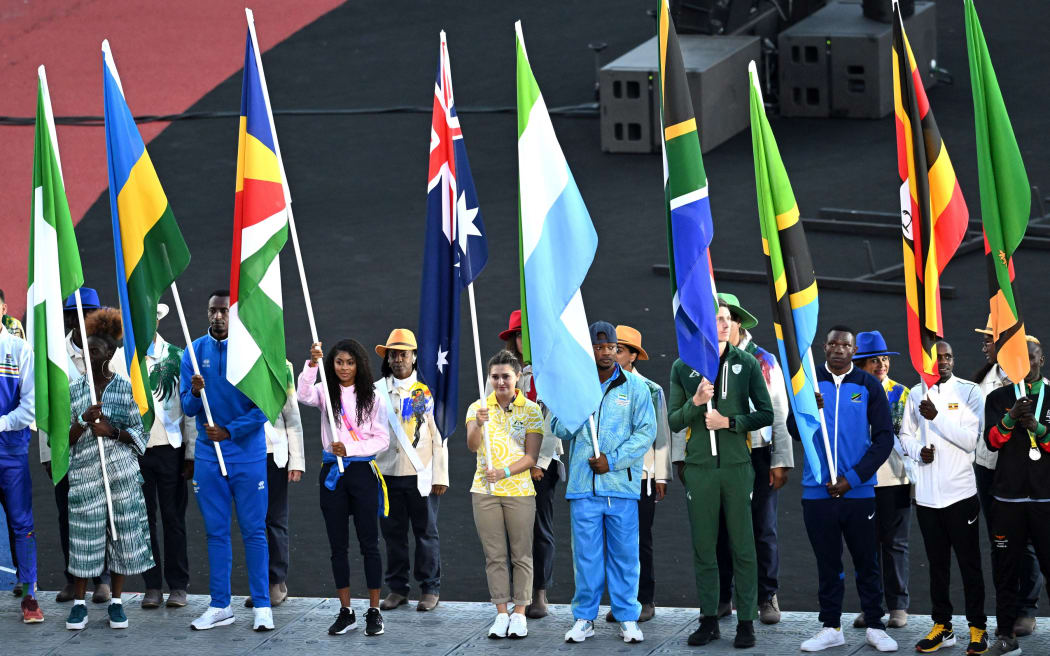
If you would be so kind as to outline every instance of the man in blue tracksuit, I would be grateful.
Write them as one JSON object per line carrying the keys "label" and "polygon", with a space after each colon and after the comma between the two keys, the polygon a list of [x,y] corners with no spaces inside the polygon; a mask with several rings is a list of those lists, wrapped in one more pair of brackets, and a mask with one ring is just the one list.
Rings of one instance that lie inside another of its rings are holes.
{"label": "man in blue tracksuit", "polygon": [[824,345],[826,364],[817,368],[818,405],[823,408],[836,475],[831,479],[820,432],[816,435],[818,462],[805,461],[802,502],[804,522],[817,561],[819,589],[820,619],[825,628],[801,645],[801,650],[811,652],[845,644],[840,621],[845,586],[842,559],[842,545],[844,540],[853,560],[857,588],[867,627],[867,643],[880,651],[897,651],[897,643],[885,633],[881,605],[882,591],[874,517],[876,471],[888,457],[893,445],[894,436],[887,398],[880,382],[870,374],[853,366],[852,358],[856,351],[855,332],[845,326],[836,326],[829,331]]}
{"label": "man in blue tracksuit", "polygon": [[[193,629],[202,630],[233,623],[234,617],[230,604],[231,590],[232,548],[230,532],[232,508],[234,503],[244,545],[255,617],[253,627],[258,631],[274,629],[269,592],[266,518],[268,503],[265,427],[268,419],[251,400],[227,380],[227,343],[230,299],[228,290],[212,292],[208,304],[209,333],[193,342],[192,346],[200,368],[200,375],[194,375],[189,350],[184,352],[181,363],[180,394],[184,414],[196,417],[198,431],[193,486],[204,521],[208,540],[211,602],[208,609],[191,624]],[[205,391],[215,426],[208,424],[201,396]],[[222,475],[213,444],[220,446],[227,473],[226,478]]]}
{"label": "man in blue tracksuit", "polygon": [[0,328],[0,501],[15,538],[14,543],[18,580],[24,584],[21,606],[24,623],[42,622],[43,616],[35,597],[37,576],[36,565],[36,543],[32,507],[32,487],[28,456],[30,437],[29,425],[34,421],[35,407],[35,382],[32,350],[28,343]]}
{"label": "man in blue tracksuit", "polygon": [[622,370],[616,362],[617,335],[614,327],[608,322],[599,321],[589,326],[603,397],[594,418],[600,453],[595,455],[588,422],[573,433],[554,416],[551,420],[551,432],[560,439],[571,440],[569,470],[566,497],[570,502],[575,582],[575,592],[572,604],[575,625],[566,635],[566,642],[581,642],[594,635],[593,625],[604,588],[607,584],[613,614],[620,622],[621,634],[625,642],[642,642],[643,636],[636,623],[642,608],[637,600],[640,569],[638,504],[644,457],[656,438],[656,416],[649,387],[641,377]]}

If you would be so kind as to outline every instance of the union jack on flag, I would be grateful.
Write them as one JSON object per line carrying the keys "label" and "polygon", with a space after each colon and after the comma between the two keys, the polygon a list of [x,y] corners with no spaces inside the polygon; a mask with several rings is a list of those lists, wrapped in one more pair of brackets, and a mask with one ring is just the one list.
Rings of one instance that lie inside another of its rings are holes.
{"label": "union jack on flag", "polygon": [[458,384],[460,294],[479,275],[487,260],[487,245],[475,187],[471,175],[461,128],[455,108],[446,38],[443,30],[440,36],[439,64],[434,91],[428,174],[428,191],[418,343],[417,367],[421,378],[430,388],[435,402],[435,418],[441,434],[447,438],[456,428]]}

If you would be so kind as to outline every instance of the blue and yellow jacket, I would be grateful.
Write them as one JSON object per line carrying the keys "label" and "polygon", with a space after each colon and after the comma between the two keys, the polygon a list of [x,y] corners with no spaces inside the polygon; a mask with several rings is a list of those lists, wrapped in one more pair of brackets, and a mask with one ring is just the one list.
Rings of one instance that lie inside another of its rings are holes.
{"label": "blue and yellow jacket", "polygon": [[[873,498],[877,470],[888,457],[893,447],[894,433],[887,397],[880,382],[873,376],[854,366],[837,382],[825,365],[817,367],[816,374],[820,393],[823,398],[824,412],[832,454],[837,453],[837,475],[847,479],[852,487],[844,496],[848,498]],[[813,472],[814,464],[807,459],[804,466],[802,499],[826,499],[830,497],[824,484],[816,482]],[[827,481],[828,467],[822,442],[822,433],[816,433],[818,461],[823,481]]]}
{"label": "blue and yellow jacket", "polygon": [[[195,340],[192,345],[205,383],[205,392],[215,424],[230,432],[230,439],[219,442],[224,461],[228,463],[247,463],[265,460],[267,456],[265,429],[268,420],[261,410],[243,393],[227,380],[227,340],[218,341],[209,334]],[[196,418],[198,433],[195,457],[202,460],[217,461],[213,443],[206,435],[205,428],[207,421],[202,399],[193,395],[191,391],[192,366],[188,351],[182,355],[180,382],[180,396],[184,414]]]}
{"label": "blue and yellow jacket", "polygon": [[594,417],[600,451],[606,455],[610,471],[601,475],[593,474],[587,460],[594,456],[589,422],[572,433],[555,417],[551,417],[551,431],[559,439],[571,440],[566,498],[609,497],[639,499],[640,495],[644,456],[655,440],[657,424],[650,388],[644,379],[632,373],[625,372],[617,364],[613,375],[602,384],[603,398]]}
{"label": "blue and yellow jacket", "polygon": [[0,329],[0,455],[20,456],[28,453],[30,434],[29,426],[33,422],[35,413],[35,383],[32,350],[27,342],[11,334],[6,330]]}

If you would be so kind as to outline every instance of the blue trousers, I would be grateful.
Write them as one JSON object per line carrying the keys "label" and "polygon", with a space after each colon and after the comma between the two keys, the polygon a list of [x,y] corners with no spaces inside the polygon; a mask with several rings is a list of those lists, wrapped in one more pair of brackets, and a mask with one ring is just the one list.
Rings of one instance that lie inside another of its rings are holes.
{"label": "blue trousers", "polygon": [[620,622],[637,621],[642,607],[637,600],[640,571],[638,500],[607,497],[587,497],[570,500],[575,589],[572,605],[574,619],[595,620],[603,592],[607,585],[613,614]]}
{"label": "blue trousers", "polygon": [[202,514],[207,534],[210,575],[211,607],[224,608],[230,605],[232,558],[231,529],[232,511],[234,504],[244,544],[251,597],[256,608],[269,607],[268,550],[266,536],[266,518],[268,506],[267,473],[266,460],[249,463],[226,463],[228,477],[223,477],[217,462],[196,458],[195,465],[194,491]]}
{"label": "blue trousers", "polygon": [[6,514],[8,524],[15,537],[14,544],[14,559],[17,564],[18,581],[24,583],[37,583],[36,554],[36,541],[32,508],[32,485],[29,466],[28,454],[14,455],[0,454],[0,501]]}
{"label": "blue trousers", "polygon": [[853,560],[857,591],[868,628],[885,629],[881,604],[883,594],[879,563],[875,524],[876,504],[874,498],[802,499],[804,523],[817,561],[818,575],[819,618],[825,627],[840,628],[842,605],[845,588],[842,555],[844,541]]}

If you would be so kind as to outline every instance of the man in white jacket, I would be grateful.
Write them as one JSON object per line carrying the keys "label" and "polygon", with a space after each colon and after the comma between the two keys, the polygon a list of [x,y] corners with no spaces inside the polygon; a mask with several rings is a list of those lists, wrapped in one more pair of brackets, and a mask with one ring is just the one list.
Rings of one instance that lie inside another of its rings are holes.
{"label": "man in white jacket", "polygon": [[953,611],[950,596],[950,575],[951,553],[955,552],[964,586],[965,608],[969,629],[968,653],[983,653],[988,648],[984,607],[985,593],[981,564],[979,525],[980,507],[975,476],[971,465],[973,454],[981,438],[981,424],[984,413],[984,396],[977,384],[953,377],[954,357],[949,343],[943,341],[936,343],[939,380],[925,395],[921,384],[913,387],[906,403],[899,439],[908,456],[918,464],[915,485],[916,516],[923,536],[929,567],[933,628],[916,646],[918,652],[931,652],[957,643],[951,622]]}

